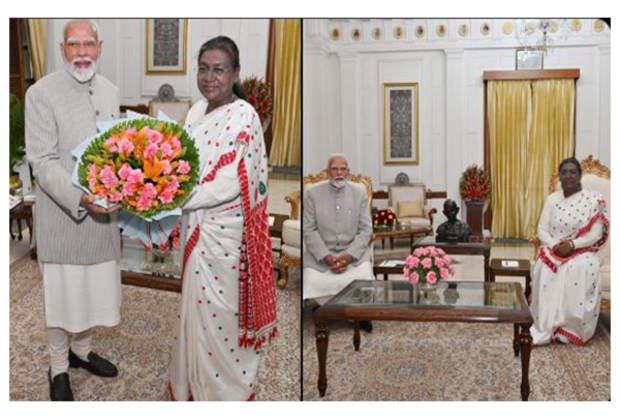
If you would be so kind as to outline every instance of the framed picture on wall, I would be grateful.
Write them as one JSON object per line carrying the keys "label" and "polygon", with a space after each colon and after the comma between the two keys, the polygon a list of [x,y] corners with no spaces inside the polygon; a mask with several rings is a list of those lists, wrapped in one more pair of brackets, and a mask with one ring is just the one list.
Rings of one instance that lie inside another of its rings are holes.
{"label": "framed picture on wall", "polygon": [[542,70],[544,65],[544,55],[543,51],[539,49],[525,48],[516,48],[516,70]]}
{"label": "framed picture on wall", "polygon": [[401,82],[399,83],[383,83],[383,164],[388,165],[416,165],[420,164],[419,149],[419,86],[417,82]]}
{"label": "framed picture on wall", "polygon": [[146,19],[146,74],[186,74],[187,68],[187,42],[188,20],[184,19],[164,18],[166,19]]}

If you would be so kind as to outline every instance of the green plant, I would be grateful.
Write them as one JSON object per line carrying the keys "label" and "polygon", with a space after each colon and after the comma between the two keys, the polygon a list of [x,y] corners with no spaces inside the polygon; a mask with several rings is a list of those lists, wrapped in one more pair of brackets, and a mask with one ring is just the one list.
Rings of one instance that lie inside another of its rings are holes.
{"label": "green plant", "polygon": [[24,159],[25,155],[25,110],[24,101],[15,95],[10,94],[10,105],[9,109],[10,115],[10,130],[9,134],[10,150],[10,163],[9,167],[11,175],[13,172],[13,167]]}

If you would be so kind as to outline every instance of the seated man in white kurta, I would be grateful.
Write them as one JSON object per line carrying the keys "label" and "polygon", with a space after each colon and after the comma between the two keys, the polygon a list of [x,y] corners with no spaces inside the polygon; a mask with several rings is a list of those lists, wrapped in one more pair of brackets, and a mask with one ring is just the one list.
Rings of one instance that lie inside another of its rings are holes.
{"label": "seated man in white kurta", "polygon": [[[373,270],[370,260],[370,242],[372,234],[372,224],[367,195],[362,188],[346,181],[349,174],[348,162],[343,155],[335,155],[330,158],[327,166],[329,182],[312,187],[306,190],[303,221],[303,234],[305,242],[303,261],[303,289],[304,299],[314,299],[319,305],[323,304],[355,279],[374,279]],[[369,321],[360,324],[363,329],[370,332],[373,326]]]}
{"label": "seated man in white kurta", "polygon": [[38,184],[35,209],[35,238],[43,280],[47,334],[51,365],[48,375],[51,401],[73,401],[73,395],[68,374],[68,367],[81,367],[98,376],[112,377],[117,375],[117,369],[113,364],[91,351],[92,326],[116,326],[120,321],[121,291],[120,273],[118,262],[120,255],[120,236],[115,213],[119,206],[106,209],[94,204],[95,196],[85,194],[72,183],[70,175],[75,163],[70,152],[85,139],[98,133],[96,122],[119,118],[118,89],[102,76],[96,74],[97,61],[101,53],[102,44],[98,37],[98,26],[92,21],[68,21],[64,29],[64,42],[60,45],[66,68],[45,76],[29,89],[26,96],[26,152]]}

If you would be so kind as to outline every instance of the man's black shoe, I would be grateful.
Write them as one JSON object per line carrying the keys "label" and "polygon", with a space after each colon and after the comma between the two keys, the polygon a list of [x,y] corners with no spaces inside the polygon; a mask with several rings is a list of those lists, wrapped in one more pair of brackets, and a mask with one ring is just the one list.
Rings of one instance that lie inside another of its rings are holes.
{"label": "man's black shoe", "polygon": [[51,368],[48,372],[48,378],[50,389],[50,399],[53,401],[74,401],[74,399],[71,387],[68,373],[65,372],[57,375],[52,379],[51,374]]}
{"label": "man's black shoe", "polygon": [[371,321],[360,321],[360,329],[361,329],[366,332],[371,333],[373,329],[373,326]]}
{"label": "man's black shoe", "polygon": [[118,375],[118,370],[115,365],[91,351],[87,357],[89,361],[84,361],[76,355],[70,350],[69,353],[69,366],[73,368],[84,368],[94,375],[104,377],[114,377]]}

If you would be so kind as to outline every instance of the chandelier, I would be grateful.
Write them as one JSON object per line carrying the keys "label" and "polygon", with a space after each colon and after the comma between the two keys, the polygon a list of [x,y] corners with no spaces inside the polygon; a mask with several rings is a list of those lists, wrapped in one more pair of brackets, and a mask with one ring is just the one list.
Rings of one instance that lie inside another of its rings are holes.
{"label": "chandelier", "polygon": [[565,40],[573,30],[569,24],[567,19],[547,19],[531,20],[521,19],[516,22],[515,36],[520,45],[527,49],[540,51],[546,56],[549,52],[553,52],[554,42],[559,39]]}

